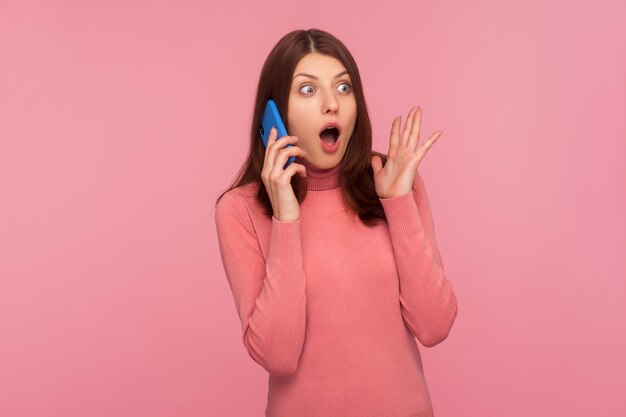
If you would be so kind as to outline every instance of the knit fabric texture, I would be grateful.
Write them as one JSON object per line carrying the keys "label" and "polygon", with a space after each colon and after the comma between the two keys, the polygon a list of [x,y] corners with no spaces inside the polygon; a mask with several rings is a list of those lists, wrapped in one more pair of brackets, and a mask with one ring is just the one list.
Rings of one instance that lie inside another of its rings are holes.
{"label": "knit fabric texture", "polygon": [[280,221],[263,213],[261,205],[254,198],[256,184],[250,183],[228,191],[216,206],[215,219],[221,258],[241,324],[242,342],[250,357],[268,372],[268,394],[265,415],[271,417],[346,417],[354,416],[423,417],[434,416],[417,340],[425,347],[433,347],[447,338],[457,315],[457,298],[447,277],[436,241],[433,220],[423,180],[417,171],[411,192],[391,198],[379,198],[388,221],[366,227],[343,201],[339,184],[341,165],[321,170],[298,156],[297,161],[307,167],[308,194],[300,206],[300,219],[293,221]]}

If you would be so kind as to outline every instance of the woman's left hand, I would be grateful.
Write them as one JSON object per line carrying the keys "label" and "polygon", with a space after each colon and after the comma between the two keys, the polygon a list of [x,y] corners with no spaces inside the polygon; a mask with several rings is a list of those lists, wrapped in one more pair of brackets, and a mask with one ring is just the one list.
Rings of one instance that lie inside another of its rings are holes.
{"label": "woman's left hand", "polygon": [[401,115],[395,118],[392,125],[390,139],[390,145],[385,165],[383,168],[381,158],[375,155],[371,158],[371,164],[373,169],[376,192],[380,198],[391,198],[406,194],[412,190],[417,168],[427,152],[444,131],[434,132],[425,144],[418,148],[419,133],[421,121],[421,110],[420,106],[411,108],[401,138],[399,133],[400,129]]}

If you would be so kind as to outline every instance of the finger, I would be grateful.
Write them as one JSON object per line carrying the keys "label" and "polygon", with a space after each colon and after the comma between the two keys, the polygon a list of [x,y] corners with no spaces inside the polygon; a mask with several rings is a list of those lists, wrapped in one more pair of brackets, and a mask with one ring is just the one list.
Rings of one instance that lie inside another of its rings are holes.
{"label": "finger", "polygon": [[[276,176],[281,175],[282,171],[287,169],[290,167],[284,168],[284,167],[289,157],[298,155],[303,156],[307,154],[302,148],[295,146],[290,146],[279,151],[274,161],[273,169],[272,170],[272,174]],[[289,166],[293,165],[296,162],[292,162]]]}
{"label": "finger", "polygon": [[284,172],[288,177],[291,177],[297,173],[303,177],[307,177],[306,171],[306,167],[300,164],[293,162],[287,168]]}
{"label": "finger", "polygon": [[306,178],[307,176],[306,167],[300,164],[297,165],[299,165],[298,170],[299,174],[303,177]]}
{"label": "finger", "polygon": [[420,162],[424,156],[428,151],[441,135],[444,131],[438,131],[431,135],[431,136],[428,141],[427,141],[417,150],[418,159]]}
{"label": "finger", "polygon": [[437,140],[441,135],[444,132],[442,131],[438,131],[431,135],[431,136],[428,141],[427,140],[423,146],[423,147],[427,149],[427,150],[431,148],[432,146]]}
{"label": "finger", "polygon": [[277,129],[273,126],[272,125],[268,139],[267,145],[265,150],[264,163],[264,167],[269,166],[267,165],[270,146],[270,145],[275,142],[277,134]]}
{"label": "finger", "polygon": [[298,142],[299,138],[295,136],[284,136],[279,139],[275,141],[269,149],[268,161],[267,162],[271,173],[273,170],[274,166],[276,163],[277,154],[284,148],[289,144],[294,144]]}
{"label": "finger", "polygon": [[414,116],[416,109],[414,106],[410,111],[407,117],[407,118],[400,143],[403,144],[408,144],[408,139],[413,123]]}
{"label": "finger", "polygon": [[371,160],[371,163],[374,175],[376,175],[382,168],[382,162],[380,157],[376,155],[374,155]]}
{"label": "finger", "polygon": [[417,110],[414,115],[414,120],[411,131],[408,141],[408,147],[413,150],[417,148],[419,141],[419,135],[421,123],[421,119],[422,113],[421,107],[418,106]]}
{"label": "finger", "polygon": [[401,116],[397,116],[393,121],[390,136],[390,148],[399,144],[399,135],[401,119]]}

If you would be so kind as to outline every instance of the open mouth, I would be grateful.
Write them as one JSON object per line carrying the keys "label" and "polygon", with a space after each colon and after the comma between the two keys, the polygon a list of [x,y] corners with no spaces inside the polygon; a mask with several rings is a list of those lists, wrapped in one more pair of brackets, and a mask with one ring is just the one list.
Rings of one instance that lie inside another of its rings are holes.
{"label": "open mouth", "polygon": [[337,140],[339,136],[340,133],[338,129],[334,127],[329,127],[331,128],[324,129],[320,134],[320,139],[325,143],[329,144],[333,144],[338,141]]}

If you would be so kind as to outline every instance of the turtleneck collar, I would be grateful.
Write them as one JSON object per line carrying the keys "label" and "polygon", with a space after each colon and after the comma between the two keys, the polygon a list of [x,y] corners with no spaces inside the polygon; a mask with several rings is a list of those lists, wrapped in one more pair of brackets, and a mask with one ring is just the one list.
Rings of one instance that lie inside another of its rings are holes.
{"label": "turtleneck collar", "polygon": [[308,183],[308,190],[318,191],[331,189],[339,187],[340,185],[341,162],[333,167],[324,169],[319,168],[313,165],[307,160],[300,157],[296,157],[296,162],[305,166]]}

